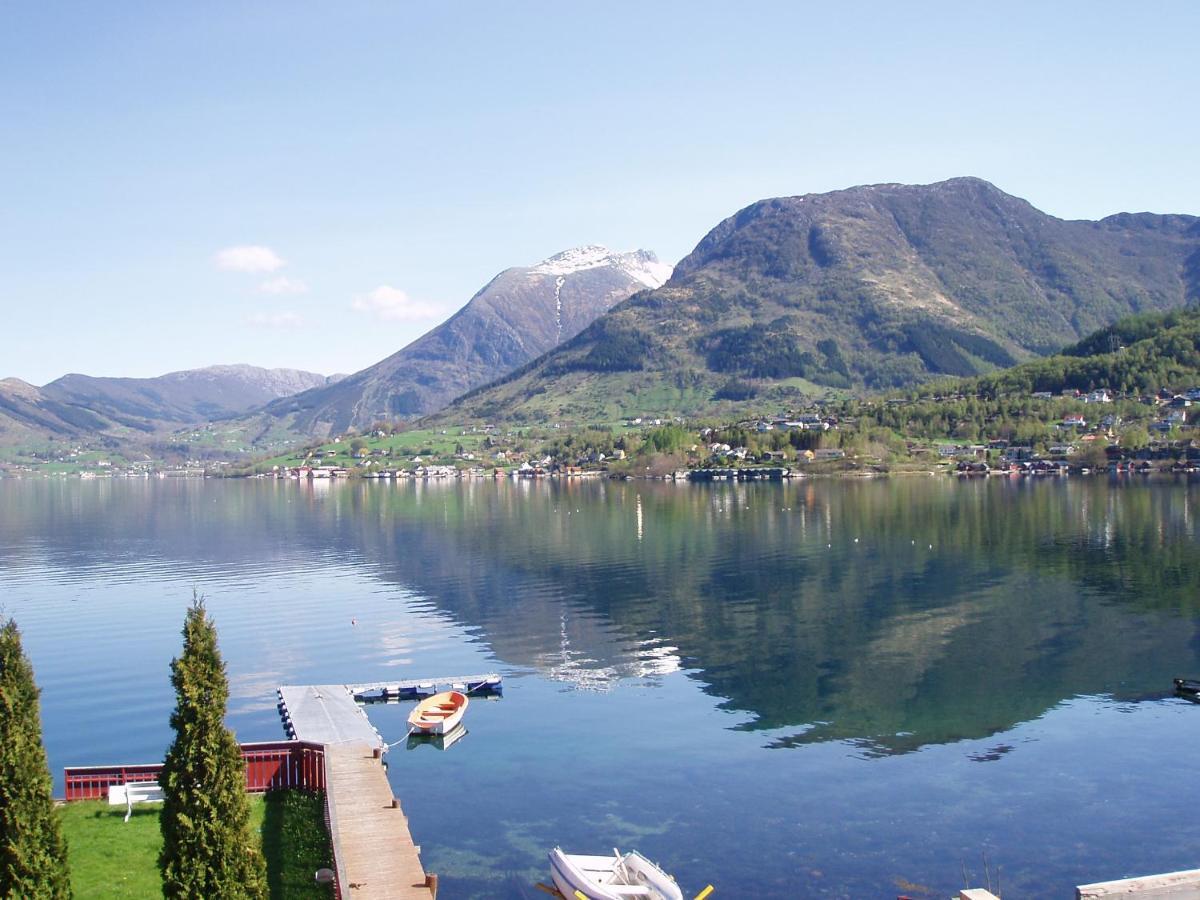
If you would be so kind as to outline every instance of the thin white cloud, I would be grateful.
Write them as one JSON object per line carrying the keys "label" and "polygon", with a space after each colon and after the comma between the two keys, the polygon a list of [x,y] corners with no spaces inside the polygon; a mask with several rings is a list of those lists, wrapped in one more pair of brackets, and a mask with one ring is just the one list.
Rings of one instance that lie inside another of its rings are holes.
{"label": "thin white cloud", "polygon": [[268,279],[260,284],[258,290],[263,293],[277,295],[287,295],[302,294],[308,292],[308,286],[302,279],[295,279],[281,275]]}
{"label": "thin white cloud", "polygon": [[386,285],[381,285],[366,294],[355,297],[350,306],[356,311],[369,314],[381,320],[400,321],[419,321],[439,318],[445,314],[443,308],[431,302],[413,299],[402,290]]}
{"label": "thin white cloud", "polygon": [[303,317],[294,312],[287,311],[276,313],[255,313],[247,317],[246,322],[251,325],[264,328],[279,329],[290,329],[300,327],[305,323]]}
{"label": "thin white cloud", "polygon": [[219,270],[255,273],[267,273],[276,271],[285,265],[285,261],[269,247],[257,245],[241,245],[224,248],[214,255],[214,262]]}

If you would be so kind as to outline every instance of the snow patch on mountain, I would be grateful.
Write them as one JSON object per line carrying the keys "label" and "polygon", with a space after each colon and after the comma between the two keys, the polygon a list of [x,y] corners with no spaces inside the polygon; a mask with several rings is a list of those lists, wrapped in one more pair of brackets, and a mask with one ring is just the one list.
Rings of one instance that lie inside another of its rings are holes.
{"label": "snow patch on mountain", "polygon": [[565,282],[565,275],[560,275],[556,278],[555,285],[555,311],[557,335],[557,342],[561,344],[562,338],[562,307],[561,290]]}
{"label": "snow patch on mountain", "polygon": [[543,275],[565,276],[592,269],[607,267],[620,269],[635,280],[649,288],[657,288],[668,280],[673,270],[672,266],[660,262],[654,252],[643,250],[613,251],[601,245],[586,245],[561,252],[530,268],[530,274]]}

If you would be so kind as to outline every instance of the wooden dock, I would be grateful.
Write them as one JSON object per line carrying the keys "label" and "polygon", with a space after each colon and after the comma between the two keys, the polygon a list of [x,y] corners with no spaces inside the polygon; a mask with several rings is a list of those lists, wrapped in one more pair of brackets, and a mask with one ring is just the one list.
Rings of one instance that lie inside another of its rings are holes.
{"label": "wooden dock", "polygon": [[359,702],[413,700],[447,689],[498,697],[502,689],[500,675],[489,674],[350,685],[280,685],[278,707],[286,732],[296,740],[322,745],[324,756],[324,782],[338,896],[343,900],[368,900],[372,898],[431,900],[437,893],[437,877],[425,873],[399,802],[393,796],[381,759],[388,747]]}
{"label": "wooden dock", "polygon": [[366,743],[342,743],[325,749],[328,814],[338,882],[343,900],[431,900],[436,897],[436,877],[426,875],[403,813],[393,795],[376,748]]}

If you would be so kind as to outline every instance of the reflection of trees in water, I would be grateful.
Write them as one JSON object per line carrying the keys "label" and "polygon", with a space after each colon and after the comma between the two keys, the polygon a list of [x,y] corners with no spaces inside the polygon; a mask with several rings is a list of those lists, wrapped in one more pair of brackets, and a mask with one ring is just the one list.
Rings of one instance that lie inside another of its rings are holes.
{"label": "reflection of trees in water", "polygon": [[[62,486],[18,490],[34,532],[71,528],[77,559],[104,552],[109,528],[145,541],[149,551],[189,561],[245,559],[248,569],[306,555],[368,564],[381,578],[419,591],[487,641],[501,659],[583,686],[604,687],[623,677],[655,677],[682,666],[727,708],[754,715],[742,728],[784,730],[770,739],[772,747],[838,738],[866,741],[870,752],[886,752],[1005,730],[1074,695],[1109,692],[1125,697],[1164,689],[1172,675],[1200,667],[1197,616],[1200,563],[1195,552],[1196,491],[1172,482],[1138,482],[1117,489],[1103,479],[957,483],[929,477],[866,482],[805,480],[788,484],[671,485],[589,482],[402,484],[342,483],[319,493],[294,483]],[[36,539],[10,533],[0,522],[0,539]]]}
{"label": "reflection of trees in water", "polygon": [[[1195,599],[1200,570],[1192,556],[1194,498],[1175,486],[1142,484],[1114,491],[1103,481],[968,484],[918,479],[886,483],[804,482],[789,485],[645,486],[557,483],[474,492],[452,488],[416,495],[368,490],[360,499],[379,514],[350,517],[364,525],[358,544],[387,558],[400,543],[419,550],[394,563],[395,577],[412,582],[464,622],[479,626],[502,658],[587,682],[638,673],[638,640],[665,642],[726,707],[753,713],[750,729],[801,728],[774,744],[853,737],[892,751],[1004,730],[1076,694],[1114,692],[1123,696],[1161,689],[1175,669],[1195,664]],[[634,536],[638,493],[643,513],[643,540]],[[458,578],[457,567],[477,568],[480,577]],[[1180,627],[1163,626],[1161,614],[1178,616]],[[390,522],[391,533],[364,524],[376,520]]]}

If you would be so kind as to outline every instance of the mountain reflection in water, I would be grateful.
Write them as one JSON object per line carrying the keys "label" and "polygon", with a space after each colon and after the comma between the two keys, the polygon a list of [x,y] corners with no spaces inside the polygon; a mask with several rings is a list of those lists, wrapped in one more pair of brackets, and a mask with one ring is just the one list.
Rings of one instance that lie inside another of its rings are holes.
{"label": "mountain reflection in water", "polygon": [[[692,485],[594,481],[378,483],[8,480],[0,484],[0,606],[18,618],[38,675],[51,766],[153,760],[169,741],[167,670],[192,587],[209,595],[231,677],[231,722],[244,740],[279,738],[273,693],[276,684],[365,681],[499,669],[507,680],[503,702],[471,706],[470,736],[445,753],[402,752],[390,771],[430,866],[454,896],[525,897],[543,873],[547,847],[637,846],[674,869],[687,888],[724,880],[729,896],[885,896],[891,885],[922,884],[949,893],[984,844],[1005,866],[1005,887],[1016,895],[1059,894],[1077,882],[1187,866],[1200,831],[1175,784],[1192,763],[1179,750],[1200,737],[1193,705],[1170,699],[1171,677],[1200,674],[1200,564],[1196,485],[1177,479],[948,480],[916,477],[886,480]],[[462,830],[463,808],[408,789],[411,778],[453,785],[483,831]],[[404,737],[402,706],[369,711],[389,742]],[[723,851],[741,840],[758,848],[751,868]]]}
{"label": "mountain reflection in water", "polygon": [[[101,484],[90,494],[62,482],[18,484],[0,527],[1,554],[33,541],[63,570],[113,569],[104,553],[119,533],[129,578],[145,563],[129,547],[182,561],[241,566],[247,580],[280,557],[340,558],[420,595],[480,636],[503,662],[584,688],[606,690],[621,679],[653,679],[682,669],[730,709],[750,714],[737,728],[770,731],[769,746],[782,748],[831,739],[854,739],[876,753],[999,733],[1074,696],[1101,693],[1127,699],[1164,690],[1173,675],[1195,669],[1200,638],[1200,554],[1195,553],[1197,492],[1166,482],[1113,487],[1105,480],[948,482],[927,477],[868,483],[806,480],[785,484],[678,485],[589,481],[305,484]],[[1139,627],[1148,616],[1169,620],[1167,627]]]}

